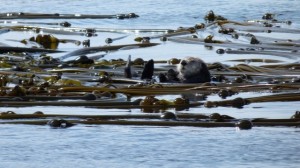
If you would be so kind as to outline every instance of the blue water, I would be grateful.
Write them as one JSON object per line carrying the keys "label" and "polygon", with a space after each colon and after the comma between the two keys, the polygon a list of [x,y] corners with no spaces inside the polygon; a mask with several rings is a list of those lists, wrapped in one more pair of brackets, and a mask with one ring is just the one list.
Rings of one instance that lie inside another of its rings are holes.
{"label": "blue water", "polygon": [[[87,168],[94,167],[214,167],[299,167],[300,162],[298,158],[300,153],[299,136],[299,128],[281,127],[256,127],[248,131],[238,131],[234,128],[205,128],[183,127],[146,127],[124,126],[95,126],[77,125],[68,129],[52,129],[47,126],[7,125],[0,125],[0,168],[10,168],[63,167],[67,168],[80,167]],[[7,1],[1,0],[0,12],[7,12],[70,13],[93,14],[113,14],[133,12],[141,16],[137,19],[123,20],[108,19],[98,20],[87,19],[83,20],[67,20],[75,27],[106,28],[162,28],[175,29],[180,26],[187,27],[203,22],[203,16],[210,10],[231,20],[240,21],[252,19],[259,19],[266,12],[278,13],[280,19],[293,21],[292,28],[300,28],[299,0],[251,0],[247,1],[219,0],[192,0],[188,1],[170,0],[165,1],[157,0],[136,0],[128,1],[122,0],[114,1],[92,0],[81,1],[77,0],[70,1],[60,0],[43,0],[29,1],[21,0]],[[202,46],[168,42],[152,48],[119,51],[110,53],[106,56],[107,59],[116,58],[126,59],[129,54],[134,58],[141,57],[145,59],[152,59],[161,60],[176,57],[181,58],[187,56],[197,56],[209,63],[225,61],[242,57],[238,55],[218,55],[214,52],[217,48],[209,51]],[[193,108],[183,112],[210,114],[216,112],[239,118],[265,117],[270,118],[289,118],[295,111],[300,109],[299,102],[278,102],[274,103],[254,103],[246,106],[242,109],[220,107],[209,109],[203,107]],[[6,111],[11,110],[21,114],[32,113],[39,110],[47,114],[124,114],[141,113],[141,110],[100,109],[77,107],[39,107],[14,108],[0,107],[0,111]],[[0,41],[16,46],[23,46],[19,43],[4,41],[8,39],[22,39],[32,37],[33,33],[18,33],[12,32],[0,35]],[[119,37],[124,34],[108,33],[98,33],[97,37],[90,38],[92,46],[103,45],[106,37]],[[132,43],[135,37],[149,34],[140,34],[130,33],[128,37],[115,43],[118,44]],[[58,47],[65,51],[71,51],[80,47],[69,44],[63,44]],[[242,93],[233,97],[251,97],[269,93]],[[242,58],[274,58],[276,57],[254,55],[246,56]],[[299,61],[280,57],[275,58],[287,62]],[[300,34],[296,35],[289,35],[289,38],[300,39]],[[207,100],[218,100],[218,96],[210,96]],[[88,37],[73,37],[82,41]],[[38,21],[57,22],[57,20],[36,20]],[[165,99],[173,99],[177,96],[166,96]],[[69,36],[57,35],[61,38],[70,38]],[[174,108],[168,110],[175,112]]]}
{"label": "blue water", "polygon": [[87,127],[81,125],[67,129],[53,129],[43,126],[24,126],[2,125],[1,142],[1,167],[11,168],[16,167],[24,167],[28,168],[43,167],[47,168],[58,167],[64,167],[68,168],[77,167],[137,167],[262,167],[297,167],[300,162],[298,158],[300,148],[296,142],[299,141],[299,130],[292,128],[255,128],[250,131],[237,131],[232,128],[203,128],[181,127],[158,127],[106,126],[93,126]]}

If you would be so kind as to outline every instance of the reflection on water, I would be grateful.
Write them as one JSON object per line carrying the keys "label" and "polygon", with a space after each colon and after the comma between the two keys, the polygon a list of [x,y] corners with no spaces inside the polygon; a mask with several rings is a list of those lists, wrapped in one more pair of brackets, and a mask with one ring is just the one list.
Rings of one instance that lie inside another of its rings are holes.
{"label": "reflection on water", "polygon": [[[234,167],[285,167],[298,167],[299,163],[298,157],[300,149],[298,128],[280,128],[256,127],[249,131],[238,131],[233,128],[205,128],[183,127],[149,127],[117,126],[93,126],[79,125],[66,129],[51,129],[45,126],[9,125],[1,125],[0,156],[0,167],[12,168],[17,167],[94,167],[192,167]],[[109,14],[129,13],[133,12],[141,16],[137,19],[125,20],[108,19],[100,20],[68,20],[74,27],[121,28],[166,28],[175,29],[181,26],[187,27],[203,22],[203,16],[211,9],[227,18],[239,21],[250,19],[259,18],[266,12],[277,12],[279,18],[293,21],[291,27],[300,29],[299,1],[262,0],[258,1],[252,0],[243,2],[228,0],[207,2],[203,0],[179,1],[175,0],[163,1],[154,0],[148,1],[136,0],[129,2],[124,0],[116,1],[91,0],[83,1],[46,0],[31,1],[15,0],[13,4],[9,1],[1,1],[0,12],[21,12],[58,13]],[[241,55],[219,55],[214,51],[220,47],[206,48],[200,45],[182,44],[171,42],[162,42],[157,40],[161,45],[151,48],[131,50],[124,50],[108,53],[104,58],[111,59],[122,58],[126,60],[128,55],[132,55],[132,59],[140,57],[146,59],[166,60],[174,57],[197,56],[209,63],[240,59]],[[254,103],[246,106],[242,109],[220,107],[211,109],[202,107],[189,109],[182,112],[210,114],[217,112],[239,118],[289,118],[300,107],[298,102],[278,102],[276,103]],[[118,109],[104,109],[75,107],[38,107],[14,108],[0,107],[0,111],[14,111],[21,114],[32,113],[36,111],[42,111],[47,114],[136,114],[142,112],[137,109],[130,110]],[[89,39],[92,46],[105,45],[105,38],[117,38],[123,36],[123,34],[104,32],[95,37],[72,36],[72,39],[81,41]],[[23,43],[6,40],[10,39],[21,40],[30,38],[36,34],[30,32],[0,34],[0,41],[9,45],[23,47]],[[57,48],[67,52],[51,55],[58,57],[69,52],[82,47],[69,43],[61,43]],[[126,38],[116,41],[115,44],[133,43],[133,39],[138,36],[151,35],[146,33],[130,33]],[[252,97],[263,94],[267,95],[273,93],[241,93],[232,97]],[[263,59],[270,59],[269,55],[243,55],[244,59],[256,58]],[[276,59],[287,62],[294,62],[299,60],[282,57],[276,57]],[[285,35],[291,39],[300,39],[300,35]],[[207,100],[219,100],[219,96],[210,96]],[[56,35],[60,39],[66,39],[70,36],[62,35]],[[166,99],[174,99],[175,96],[160,96]],[[38,21],[57,22],[57,20],[36,20]],[[264,36],[278,36],[270,33]],[[225,62],[231,65],[237,64],[233,62]],[[168,111],[175,111],[173,108]],[[256,63],[248,62],[252,65]]]}

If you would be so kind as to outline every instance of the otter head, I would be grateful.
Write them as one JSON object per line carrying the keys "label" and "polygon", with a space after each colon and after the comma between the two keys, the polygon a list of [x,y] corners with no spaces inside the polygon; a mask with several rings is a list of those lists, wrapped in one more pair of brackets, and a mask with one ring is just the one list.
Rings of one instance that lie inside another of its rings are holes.
{"label": "otter head", "polygon": [[210,74],[206,65],[201,59],[193,57],[187,57],[183,59],[182,59],[179,64],[178,63],[177,69],[179,73],[178,78],[184,83],[199,83],[210,82]]}

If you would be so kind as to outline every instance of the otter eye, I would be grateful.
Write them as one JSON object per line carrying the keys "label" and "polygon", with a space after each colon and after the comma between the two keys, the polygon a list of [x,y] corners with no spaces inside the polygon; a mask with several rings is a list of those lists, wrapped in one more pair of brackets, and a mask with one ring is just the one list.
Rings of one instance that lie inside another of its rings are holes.
{"label": "otter eye", "polygon": [[182,62],[181,60],[181,65],[185,66],[187,63],[184,59]]}

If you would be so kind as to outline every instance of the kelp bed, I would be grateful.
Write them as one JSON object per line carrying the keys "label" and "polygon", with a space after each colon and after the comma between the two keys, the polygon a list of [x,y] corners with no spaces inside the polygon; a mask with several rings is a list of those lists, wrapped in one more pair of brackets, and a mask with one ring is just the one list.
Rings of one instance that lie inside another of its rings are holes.
{"label": "kelp bed", "polygon": [[[169,29],[128,29],[86,28],[72,27],[68,21],[60,22],[61,19],[142,19],[136,14],[96,15],[51,14],[29,13],[0,13],[1,34],[16,32],[28,32],[36,35],[28,39],[7,39],[3,41],[12,41],[23,44],[23,47],[15,47],[2,43],[0,47],[0,75],[0,103],[2,107],[62,106],[69,107],[84,107],[104,109],[140,109],[142,114],[118,115],[97,115],[45,114],[40,111],[33,114],[17,114],[11,111],[3,111],[0,116],[1,120],[0,124],[20,124],[49,125],[56,128],[64,128],[78,124],[102,124],[168,126],[228,127],[238,127],[242,129],[249,129],[253,126],[299,126],[300,114],[297,110],[290,119],[271,119],[261,118],[237,119],[230,116],[216,113],[208,115],[181,112],[182,110],[201,107],[205,108],[226,107],[242,108],[252,103],[287,101],[300,101],[300,94],[299,63],[298,63],[300,40],[284,38],[285,34],[300,34],[300,30],[289,27],[292,21],[276,20],[276,14],[266,13],[261,19],[241,22],[231,21],[210,11],[204,18],[205,23],[197,24],[191,27],[181,27],[175,30]],[[160,43],[181,43],[195,45],[202,45],[208,48],[219,47],[217,54],[238,54],[242,57],[247,54],[266,55],[296,60],[292,63],[287,63],[277,59],[242,59],[228,60],[239,64],[231,66],[219,62],[207,63],[211,76],[211,82],[203,83],[191,83],[169,82],[163,81],[161,76],[168,75],[169,69],[175,69],[182,58],[175,58],[168,60],[146,60],[142,58],[131,60],[131,55],[127,58],[113,59],[109,60],[105,59],[110,52],[117,52],[121,50],[135,50],[146,47],[152,47],[154,51]],[[77,36],[95,37],[103,32],[122,34],[118,37],[104,39],[107,45],[101,46],[91,46],[90,39],[82,41],[76,40]],[[237,95],[242,92],[263,92],[274,93],[270,95],[246,98],[239,97],[231,99],[232,95]],[[138,35],[131,44],[125,44],[113,45],[115,41],[126,38],[133,32]],[[65,51],[57,46],[61,43],[70,43],[82,47],[72,51]],[[218,101],[206,101],[207,97],[215,95],[221,96],[222,100]],[[54,19],[59,22],[30,22],[31,19],[39,20]],[[281,33],[281,38],[264,36],[260,34]],[[174,95],[174,100],[167,100],[159,98],[163,95]],[[59,39],[55,35],[67,35],[70,39]],[[253,62],[268,63],[263,65],[254,66],[249,64]],[[53,57],[52,53],[59,53],[59,57]],[[176,113],[171,113],[169,109],[175,109]],[[138,36],[147,33],[151,36]]]}

